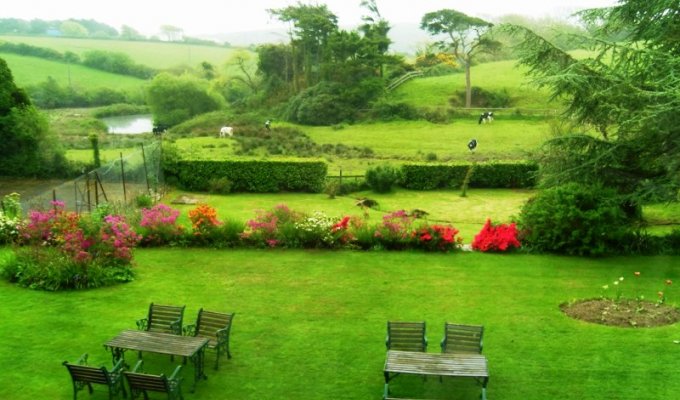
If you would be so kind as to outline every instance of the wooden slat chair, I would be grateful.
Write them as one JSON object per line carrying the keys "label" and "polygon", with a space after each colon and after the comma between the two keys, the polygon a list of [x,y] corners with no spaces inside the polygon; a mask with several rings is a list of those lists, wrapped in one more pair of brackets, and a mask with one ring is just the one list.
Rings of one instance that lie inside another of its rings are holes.
{"label": "wooden slat chair", "polygon": [[187,325],[185,329],[185,335],[203,337],[209,339],[208,347],[216,351],[215,369],[219,369],[219,360],[222,353],[226,354],[229,359],[231,358],[229,347],[229,341],[231,326],[235,313],[224,313],[208,311],[201,308],[198,313],[196,324]]}
{"label": "wooden slat chair", "polygon": [[86,387],[91,395],[93,392],[92,384],[104,385],[108,387],[109,395],[109,399],[113,399],[119,393],[123,392],[123,397],[127,397],[122,378],[123,360],[119,360],[110,371],[105,366],[97,367],[87,365],[88,354],[85,352],[75,364],[65,361],[62,363],[68,370],[72,379],[74,394],[74,400],[76,400],[78,392]]}
{"label": "wooden slat chair", "polygon": [[147,318],[140,319],[136,323],[139,330],[159,332],[170,333],[180,335],[182,334],[182,325],[185,306],[180,306],[160,305],[151,303],[149,309]]}
{"label": "wooden slat chair", "polygon": [[144,400],[148,399],[148,391],[163,393],[167,394],[168,400],[183,400],[183,396],[181,390],[181,383],[183,378],[179,375],[183,365],[178,365],[170,377],[167,377],[163,374],[157,375],[149,374],[142,372],[143,360],[139,360],[132,371],[124,371],[123,373],[128,383],[130,390],[132,399],[136,399],[143,394]]}
{"label": "wooden slat chair", "polygon": [[426,336],[426,324],[424,321],[420,322],[406,322],[388,321],[387,326],[387,331],[386,346],[388,350],[416,351],[425,352],[428,344]]}
{"label": "wooden slat chair", "polygon": [[444,336],[441,342],[442,353],[464,353],[481,354],[483,349],[483,339],[484,327],[477,325],[470,325],[456,324],[447,322],[445,325],[445,329]]}

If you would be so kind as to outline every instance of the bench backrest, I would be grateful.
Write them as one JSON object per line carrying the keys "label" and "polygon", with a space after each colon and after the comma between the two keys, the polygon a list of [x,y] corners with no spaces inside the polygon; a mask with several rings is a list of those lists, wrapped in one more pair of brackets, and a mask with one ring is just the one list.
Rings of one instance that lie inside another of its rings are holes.
{"label": "bench backrest", "polygon": [[444,353],[466,353],[481,354],[483,349],[483,339],[484,327],[477,325],[466,325],[450,323],[446,323],[444,337],[441,344],[443,354]]}
{"label": "bench backrest", "polygon": [[389,350],[416,351],[426,352],[427,343],[426,334],[426,324],[424,321],[420,322],[402,322],[388,321],[386,345]]}
{"label": "bench backrest", "polygon": [[170,393],[172,389],[167,377],[164,374],[158,375],[149,374],[127,371],[122,372],[125,376],[131,390],[140,391],[150,391]]}
{"label": "bench backrest", "polygon": [[219,330],[223,330],[225,337],[229,333],[234,314],[215,312],[205,310],[201,308],[198,314],[196,326],[196,336],[206,337],[211,340],[211,345],[218,341],[217,333]]}
{"label": "bench backrest", "polygon": [[92,383],[99,384],[111,385],[112,383],[111,377],[106,368],[107,367],[98,367],[73,364],[66,362],[62,364],[66,366],[74,382]]}
{"label": "bench backrest", "polygon": [[[180,306],[160,305],[151,303],[149,308],[148,319],[146,330],[150,331],[172,333],[181,333],[181,331],[185,306]],[[175,325],[175,330],[170,328]]]}

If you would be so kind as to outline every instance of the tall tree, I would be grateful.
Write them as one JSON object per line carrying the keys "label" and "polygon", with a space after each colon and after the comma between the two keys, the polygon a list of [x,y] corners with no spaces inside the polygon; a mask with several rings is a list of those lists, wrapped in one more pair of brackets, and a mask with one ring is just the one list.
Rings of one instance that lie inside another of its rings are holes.
{"label": "tall tree", "polygon": [[204,113],[217,110],[224,106],[224,100],[221,95],[209,90],[208,83],[204,80],[188,75],[177,77],[165,72],[157,75],[152,81],[147,90],[147,101],[154,117],[154,123],[157,125],[174,126],[195,116]]}
{"label": "tall tree", "polygon": [[300,88],[312,86],[321,81],[320,65],[327,60],[329,55],[326,51],[329,37],[338,30],[337,21],[337,16],[330,11],[326,5],[309,5],[298,2],[296,6],[291,6],[281,9],[272,9],[268,10],[271,15],[276,17],[283,22],[287,22],[291,24],[290,36],[293,49],[293,59],[297,58],[295,53],[301,54],[303,62],[302,71],[299,70],[297,64],[293,65],[294,69],[295,81],[299,81],[298,71],[303,73],[304,79]]}
{"label": "tall tree", "polygon": [[[680,75],[680,11],[677,0],[621,0],[617,6],[583,11],[579,14],[594,27],[593,38],[582,38],[595,52],[595,56],[577,59],[529,30],[516,26],[508,26],[509,31],[523,38],[521,63],[528,66],[535,83],[551,90],[553,96],[567,101],[566,117],[581,124],[594,127],[597,134],[571,132],[548,142],[542,159],[543,183],[550,186],[567,182],[598,183],[617,188],[632,208],[649,199],[680,199]],[[616,43],[606,40],[612,37],[624,38]]]}
{"label": "tall tree", "polygon": [[461,12],[450,9],[443,9],[438,11],[427,13],[422,17],[420,27],[436,37],[444,35],[447,39],[438,40],[437,45],[443,50],[451,53],[465,70],[466,88],[466,108],[471,107],[471,67],[474,56],[480,52],[496,50],[500,44],[491,38],[488,34],[493,24],[478,18],[469,16]]}
{"label": "tall tree", "polygon": [[11,71],[4,59],[0,58],[0,169],[3,175],[14,176],[47,176],[67,173],[66,162],[63,151],[55,137],[49,130],[46,118],[37,111],[24,91],[15,85]]}

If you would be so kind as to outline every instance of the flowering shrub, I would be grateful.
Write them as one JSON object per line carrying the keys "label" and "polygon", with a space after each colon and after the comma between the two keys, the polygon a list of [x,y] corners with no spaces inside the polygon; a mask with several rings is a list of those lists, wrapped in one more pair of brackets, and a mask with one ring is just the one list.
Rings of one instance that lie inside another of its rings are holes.
{"label": "flowering shrub", "polygon": [[217,212],[214,208],[206,204],[200,204],[194,209],[189,211],[189,217],[191,221],[194,235],[200,236],[203,235],[210,235],[221,223],[217,218]]}
{"label": "flowering shrub", "polygon": [[289,209],[285,204],[280,204],[268,211],[258,210],[254,219],[247,221],[245,230],[240,237],[246,241],[256,245],[265,245],[271,247],[275,247],[285,245],[293,247],[297,237],[295,230],[295,222],[300,221],[303,217],[302,215]]}
{"label": "flowering shrub", "polygon": [[349,216],[345,216],[339,221],[331,226],[331,233],[333,236],[333,241],[337,243],[348,244],[356,238],[350,230],[350,225],[355,226],[359,225],[361,220],[354,218],[354,219]]}
{"label": "flowering shrub", "polygon": [[377,227],[374,233],[375,237],[382,246],[389,249],[399,249],[407,247],[412,236],[411,234],[412,230],[411,228],[415,218],[411,216],[404,210],[400,210],[391,213],[383,217],[382,224]]}
{"label": "flowering shrub", "polygon": [[16,251],[16,257],[5,266],[3,276],[22,285],[34,288],[52,290],[93,287],[132,280],[131,266],[133,249],[141,238],[132,229],[122,216],[108,215],[102,219],[96,216],[81,216],[73,212],[65,211],[63,202],[55,201],[49,211],[31,210],[26,222],[20,226],[19,232],[20,244],[25,245]]}
{"label": "flowering shrub", "polygon": [[19,238],[19,228],[20,220],[17,218],[12,218],[0,211],[0,244],[11,243],[15,241]]}
{"label": "flowering shrub", "polygon": [[301,247],[309,248],[328,247],[333,247],[335,238],[333,234],[334,220],[321,212],[315,211],[312,216],[308,216],[299,221],[294,223],[295,230],[297,234],[296,241]]}
{"label": "flowering shrub", "polygon": [[141,211],[140,232],[142,235],[142,244],[149,245],[162,245],[172,243],[182,235],[183,231],[183,227],[176,224],[177,219],[180,213],[179,210],[174,209],[164,204],[160,203],[150,208],[143,208]]}
{"label": "flowering shrub", "polygon": [[411,235],[414,240],[413,245],[414,247],[430,251],[447,251],[455,249],[462,241],[461,237],[456,238],[456,235],[460,232],[452,226],[444,225],[426,225],[413,231]]}
{"label": "flowering shrub", "polygon": [[141,239],[141,235],[136,234],[122,216],[111,215],[104,217],[104,223],[101,228],[100,233],[100,240],[96,246],[100,252],[99,256],[112,259],[117,262],[129,263],[132,258],[132,250]]}
{"label": "flowering shrub", "polygon": [[505,224],[493,225],[490,219],[487,220],[481,231],[476,235],[472,243],[472,248],[479,251],[486,252],[501,252],[506,251],[512,248],[519,248],[521,245],[518,239],[518,231],[515,224]]}

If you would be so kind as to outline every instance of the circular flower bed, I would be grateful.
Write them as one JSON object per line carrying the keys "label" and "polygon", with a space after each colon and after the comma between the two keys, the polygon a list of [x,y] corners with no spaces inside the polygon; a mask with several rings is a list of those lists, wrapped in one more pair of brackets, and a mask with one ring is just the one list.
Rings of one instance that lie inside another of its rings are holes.
{"label": "circular flower bed", "polygon": [[561,304],[560,308],[565,314],[575,319],[604,325],[622,327],[655,327],[673,324],[680,321],[680,310],[668,305],[650,301],[625,299],[616,300],[603,298],[604,299],[590,299]]}

